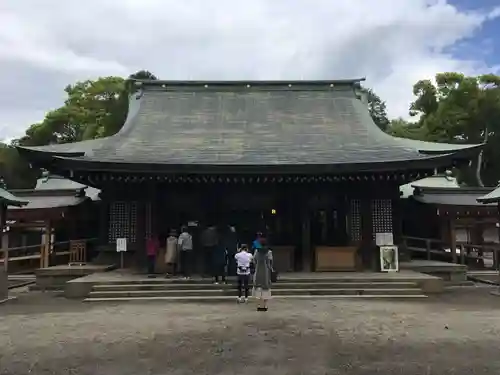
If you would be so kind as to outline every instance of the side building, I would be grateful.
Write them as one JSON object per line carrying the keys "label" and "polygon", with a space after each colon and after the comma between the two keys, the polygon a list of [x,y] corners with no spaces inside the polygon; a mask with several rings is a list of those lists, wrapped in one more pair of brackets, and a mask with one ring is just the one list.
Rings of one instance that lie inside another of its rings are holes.
{"label": "side building", "polygon": [[[493,266],[491,247],[499,243],[498,230],[498,217],[497,208],[494,203],[484,204],[478,203],[479,198],[492,190],[489,188],[460,186],[451,173],[436,175],[419,180],[401,187],[403,211],[403,233],[406,239],[406,243],[413,251],[415,256],[436,260],[451,261],[455,263],[466,262],[470,266]],[[486,254],[482,254],[486,262],[478,262],[475,251],[484,252],[478,249],[483,246],[487,247]],[[465,253],[461,256],[462,248]]]}
{"label": "side building", "polygon": [[320,271],[374,269],[378,258],[374,244],[376,233],[391,233],[396,244],[401,240],[401,213],[399,186],[469,160],[481,149],[481,145],[462,145],[440,144],[396,138],[381,131],[371,119],[360,83],[362,79],[335,81],[228,81],[224,82],[160,81],[132,81],[138,91],[131,96],[128,117],[122,128],[115,136],[75,143],[36,147],[19,147],[19,152],[33,165],[101,190],[102,210],[101,244],[110,244],[111,251],[117,238],[128,238],[130,263],[141,264],[145,259],[144,240],[152,234],[165,237],[171,229],[190,223],[195,239],[195,251],[202,248],[196,243],[200,229],[211,224],[235,226],[240,241],[250,242],[256,231],[266,231],[276,252],[278,268],[283,271]]}

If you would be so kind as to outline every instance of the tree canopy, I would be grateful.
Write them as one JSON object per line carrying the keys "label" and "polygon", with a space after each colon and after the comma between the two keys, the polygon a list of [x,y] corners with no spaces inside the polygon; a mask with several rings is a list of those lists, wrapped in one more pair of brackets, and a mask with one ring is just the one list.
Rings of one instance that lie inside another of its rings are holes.
{"label": "tree canopy", "polygon": [[13,147],[4,143],[0,143],[0,175],[4,180],[8,189],[18,189],[31,188],[34,186],[38,172],[30,167],[28,163],[19,157],[17,150]]}
{"label": "tree canopy", "polygon": [[437,74],[434,82],[427,80],[421,80],[414,85],[413,92],[416,98],[410,107],[410,115],[417,118],[415,122],[406,122],[400,119],[392,121],[388,129],[389,133],[396,136],[436,142],[461,143],[477,144],[486,143],[484,151],[477,159],[473,161],[471,166],[462,170],[462,179],[469,185],[484,185],[495,186],[500,179],[500,76],[490,74],[473,77],[469,77],[459,73],[450,72]]}
{"label": "tree canopy", "polygon": [[366,92],[368,104],[369,111],[372,118],[375,123],[381,130],[386,131],[388,129],[390,122],[388,118],[386,104],[372,89],[367,89]]}
{"label": "tree canopy", "polygon": [[[47,113],[43,121],[32,125],[26,130],[25,136],[17,140],[18,144],[26,146],[36,146],[57,143],[65,143],[98,138],[115,134],[122,126],[126,118],[128,107],[128,99],[131,87],[126,85],[126,80],[120,77],[103,77],[93,80],[80,81],[66,87],[65,91],[67,96],[63,106]],[[129,78],[140,79],[157,79],[157,77],[148,71],[142,70],[129,76]]]}
{"label": "tree canopy", "polygon": [[[28,127],[23,137],[13,141],[13,145],[32,146],[39,146],[58,143],[65,143],[93,139],[112,135],[119,131],[127,116],[129,97],[134,87],[126,84],[126,78],[110,76],[91,80],[80,81],[67,86],[64,90],[66,94],[66,99],[61,107],[48,112],[43,120]],[[32,187],[38,173],[30,170],[28,164],[19,157],[16,150],[12,147],[7,145],[0,145],[0,160],[1,172],[9,188]],[[127,77],[133,79],[147,79],[158,80],[156,76],[149,71],[141,70]],[[20,173],[15,173],[15,170],[20,170],[25,178],[19,178]]]}

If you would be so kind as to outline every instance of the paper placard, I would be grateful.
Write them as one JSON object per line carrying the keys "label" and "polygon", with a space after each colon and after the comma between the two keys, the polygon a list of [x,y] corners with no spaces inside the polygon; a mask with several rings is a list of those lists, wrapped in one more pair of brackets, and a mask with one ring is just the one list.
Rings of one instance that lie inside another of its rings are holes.
{"label": "paper placard", "polygon": [[376,233],[375,238],[376,236],[376,245],[379,246],[394,245],[393,234],[391,233]]}
{"label": "paper placard", "polygon": [[119,252],[126,252],[127,250],[127,239],[125,238],[117,238],[116,241],[116,251]]}

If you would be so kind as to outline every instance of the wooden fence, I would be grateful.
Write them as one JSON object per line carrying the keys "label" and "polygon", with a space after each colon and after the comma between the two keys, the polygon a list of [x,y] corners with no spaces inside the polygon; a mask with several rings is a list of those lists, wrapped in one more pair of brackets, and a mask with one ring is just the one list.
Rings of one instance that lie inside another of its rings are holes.
{"label": "wooden fence", "polygon": [[491,263],[491,269],[499,270],[500,248],[500,244],[485,244],[479,245],[456,241],[456,248],[460,251],[453,250],[449,244],[442,240],[416,237],[403,236],[403,245],[408,251],[419,253],[426,253],[426,260],[434,260],[437,258],[441,260],[444,257],[450,257],[453,263],[465,264],[469,261],[475,261],[483,264],[484,268],[487,263]]}
{"label": "wooden fence", "polygon": [[33,268],[45,268],[51,265],[70,263],[85,263],[87,260],[87,252],[88,246],[96,242],[97,239],[93,238],[89,239],[81,239],[49,243],[42,243],[34,245],[0,249],[0,267],[4,266],[4,271],[9,272],[10,266],[15,266],[21,263],[37,263]]}

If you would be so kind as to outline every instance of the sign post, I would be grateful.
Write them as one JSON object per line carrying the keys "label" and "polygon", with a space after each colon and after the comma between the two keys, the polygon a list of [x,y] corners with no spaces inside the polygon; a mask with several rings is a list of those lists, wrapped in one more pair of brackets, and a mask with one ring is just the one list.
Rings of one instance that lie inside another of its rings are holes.
{"label": "sign post", "polygon": [[116,251],[120,253],[120,268],[123,269],[124,267],[124,254],[127,250],[127,239],[125,238],[117,238],[116,241]]}

